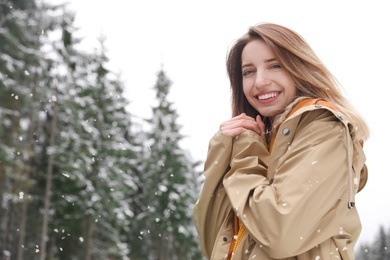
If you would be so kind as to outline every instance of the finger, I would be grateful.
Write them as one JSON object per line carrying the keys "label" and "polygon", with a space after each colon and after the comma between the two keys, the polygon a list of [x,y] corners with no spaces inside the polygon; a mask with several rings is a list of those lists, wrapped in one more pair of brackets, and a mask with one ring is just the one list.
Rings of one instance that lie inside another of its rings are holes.
{"label": "finger", "polygon": [[256,118],[256,122],[258,125],[262,133],[263,131],[264,133],[266,132],[266,128],[264,123],[261,118],[260,115],[257,115]]}
{"label": "finger", "polygon": [[249,116],[244,113],[241,113],[241,114],[230,119],[233,120],[231,121],[244,119],[251,120],[255,121],[255,119],[253,117]]}
{"label": "finger", "polygon": [[235,137],[248,130],[248,129],[240,127],[240,128],[229,129],[221,131],[223,134],[233,137]]}
{"label": "finger", "polygon": [[261,130],[260,129],[261,133],[262,134],[260,134],[263,140],[266,141],[266,129],[265,125],[260,116],[259,114],[256,118],[256,123],[257,121],[258,126]]}
{"label": "finger", "polygon": [[249,128],[259,128],[258,125],[258,123],[253,120],[241,119],[243,120],[227,121],[223,122],[221,125],[222,128],[236,128],[240,127]]}
{"label": "finger", "polygon": [[243,128],[249,130],[251,130],[259,134],[261,133],[261,131],[259,127],[257,121],[256,123],[252,117],[250,120],[246,119],[234,120],[230,120],[223,122],[220,126],[220,131],[226,131],[235,129],[239,128]]}
{"label": "finger", "polygon": [[249,116],[248,116],[244,113],[241,114],[223,122],[221,125],[226,126],[230,125],[234,127],[240,125],[251,124],[250,122],[254,123],[256,122],[255,119]]}

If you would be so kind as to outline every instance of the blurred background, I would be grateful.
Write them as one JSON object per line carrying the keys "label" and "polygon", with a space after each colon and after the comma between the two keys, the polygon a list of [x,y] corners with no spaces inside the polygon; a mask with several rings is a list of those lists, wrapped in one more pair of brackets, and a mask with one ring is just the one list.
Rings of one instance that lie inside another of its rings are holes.
{"label": "blurred background", "polygon": [[220,123],[230,117],[230,92],[225,66],[226,55],[232,43],[251,26],[259,22],[275,22],[293,29],[304,37],[340,82],[349,98],[371,127],[371,137],[365,144],[369,177],[367,186],[356,198],[363,229],[356,251],[359,259],[386,259],[389,255],[390,234],[389,175],[386,165],[387,153],[383,151],[390,146],[386,133],[386,99],[390,91],[387,75],[390,56],[388,30],[390,19],[385,1],[310,1],[306,0],[284,1],[141,1],[100,0],[96,1],[30,0],[0,0],[0,7],[0,158],[0,259],[201,259],[196,235],[192,222],[192,208],[202,184],[202,163],[206,156],[209,140],[218,129]]}

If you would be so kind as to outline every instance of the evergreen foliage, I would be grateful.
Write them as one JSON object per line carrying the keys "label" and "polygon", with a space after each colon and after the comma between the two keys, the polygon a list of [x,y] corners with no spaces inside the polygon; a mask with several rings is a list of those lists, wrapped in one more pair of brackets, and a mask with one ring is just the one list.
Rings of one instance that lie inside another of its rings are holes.
{"label": "evergreen foliage", "polygon": [[0,214],[0,252],[6,260],[13,251],[20,256],[25,238],[29,235],[26,231],[27,223],[27,205],[34,199],[31,195],[30,190],[37,183],[34,174],[38,171],[36,154],[42,149],[41,137],[42,131],[42,121],[40,116],[44,108],[45,91],[41,87],[47,77],[47,70],[48,62],[44,57],[44,52],[39,48],[44,45],[45,35],[41,33],[48,25],[41,15],[44,10],[37,7],[34,1],[23,0],[15,1],[0,1],[0,114],[2,121],[0,128],[0,199],[1,203]]}
{"label": "evergreen foliage", "polygon": [[367,242],[361,245],[358,249],[356,255],[356,260],[390,260],[390,229],[386,231],[384,226],[382,225],[381,225],[375,238],[371,243]]}
{"label": "evergreen foliage", "polygon": [[[132,119],[135,115],[126,110],[130,102],[123,97],[124,85],[119,76],[108,70],[104,37],[100,39],[100,49],[87,53],[77,48],[81,40],[75,37],[74,15],[66,9],[66,5],[53,6],[32,0],[0,0],[0,115],[2,122],[0,126],[0,260],[18,259],[126,259],[177,260],[202,259],[194,226],[192,222],[192,210],[200,189],[199,173],[197,169],[200,163],[193,161],[188,151],[182,149],[180,143],[183,138],[174,104],[168,100],[171,82],[162,69],[158,72],[155,86],[156,104],[152,109],[154,115],[145,121],[143,125],[136,125]],[[390,231],[381,226],[374,242],[361,245],[356,252],[356,260],[390,260]]]}
{"label": "evergreen foliage", "polygon": [[171,83],[162,69],[157,75],[157,81],[154,87],[156,94],[157,105],[153,108],[153,117],[147,121],[150,126],[146,136],[146,149],[144,153],[145,158],[142,165],[142,171],[139,177],[143,185],[140,190],[141,194],[140,207],[140,213],[137,218],[138,226],[134,231],[133,236],[139,236],[140,240],[137,248],[143,249],[135,253],[136,259],[201,259],[201,255],[197,247],[197,236],[192,221],[192,209],[196,199],[199,185],[196,180],[198,174],[195,170],[199,162],[193,163],[188,154],[180,148],[180,141],[184,138],[180,133],[180,127],[177,123],[178,116],[172,103],[167,100]]}
{"label": "evergreen foliage", "polygon": [[153,108],[153,117],[145,122],[145,126],[134,124],[133,115],[126,109],[130,102],[123,97],[124,85],[119,76],[108,70],[104,37],[100,39],[101,45],[99,49],[88,53],[77,49],[81,39],[75,38],[74,14],[68,11],[65,5],[54,6],[30,0],[1,0],[0,6],[0,115],[2,119],[0,126],[0,259],[201,259],[196,233],[192,221],[192,209],[199,191],[200,185],[196,169],[200,162],[193,162],[189,153],[180,147],[180,140],[184,139],[177,124],[178,115],[166,98],[169,93],[170,82],[163,71],[158,72],[156,87],[157,106]]}

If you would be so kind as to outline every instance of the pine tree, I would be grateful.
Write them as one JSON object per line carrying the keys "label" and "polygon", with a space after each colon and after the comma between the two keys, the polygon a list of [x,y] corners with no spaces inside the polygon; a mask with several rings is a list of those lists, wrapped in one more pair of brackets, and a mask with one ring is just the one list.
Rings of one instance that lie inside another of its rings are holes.
{"label": "pine tree", "polygon": [[196,180],[196,169],[197,163],[192,162],[188,153],[180,147],[180,141],[184,138],[180,133],[180,127],[177,123],[178,116],[171,103],[167,98],[171,84],[170,80],[166,76],[162,69],[157,75],[157,82],[155,86],[157,106],[153,107],[153,117],[147,121],[150,127],[148,131],[144,163],[140,178],[142,184],[139,204],[142,210],[137,217],[138,227],[134,227],[132,234],[138,237],[139,241],[133,249],[132,254],[140,259],[200,259],[196,236],[192,221],[192,208],[196,199],[198,184]]}
{"label": "pine tree", "polygon": [[[88,116],[98,134],[93,146],[96,152],[93,155],[93,160],[92,171],[93,175],[90,179],[96,191],[93,196],[99,196],[101,199],[100,203],[96,203],[94,209],[95,216],[99,218],[99,224],[88,223],[94,225],[93,247],[95,252],[92,251],[93,259],[100,257],[104,259],[115,257],[122,259],[127,259],[129,251],[128,242],[129,225],[134,215],[131,200],[131,196],[135,191],[137,187],[133,174],[135,167],[138,163],[138,158],[136,154],[137,149],[137,145],[134,141],[134,136],[130,133],[131,125],[131,116],[125,109],[128,103],[123,97],[123,88],[120,81],[114,78],[110,79],[111,74],[105,67],[108,60],[105,55],[104,40],[102,37],[101,42],[101,53],[96,56],[94,74],[96,77],[96,81],[93,87],[93,91],[89,96],[93,98],[94,105]],[[100,247],[102,243],[106,244],[104,249]]]}
{"label": "pine tree", "polygon": [[388,235],[386,234],[385,229],[383,225],[381,225],[378,232],[377,236],[374,242],[371,247],[372,248],[373,260],[390,260],[388,247],[389,245]]}
{"label": "pine tree", "polygon": [[356,260],[390,260],[390,231],[388,234],[385,230],[384,226],[380,225],[378,232],[374,241],[370,243],[366,242],[367,243],[362,244],[356,253]]}
{"label": "pine tree", "polygon": [[48,76],[43,68],[47,67],[47,62],[44,57],[41,47],[46,37],[44,32],[47,25],[41,14],[44,10],[36,5],[34,1],[22,0],[17,1],[5,0],[0,3],[0,113],[2,120],[0,128],[0,199],[1,203],[0,216],[0,251],[5,260],[9,257],[17,259],[23,259],[23,248],[27,234],[27,210],[31,200],[31,194],[30,190],[35,184],[32,174],[35,170],[34,152],[41,148],[37,137],[40,133],[39,114],[42,108],[41,100],[44,95],[44,89],[41,88],[40,81]]}
{"label": "pine tree", "polygon": [[52,198],[52,206],[53,216],[50,223],[51,231],[48,242],[50,246],[48,253],[61,259],[68,259],[72,257],[86,259],[106,259],[115,258],[126,259],[128,252],[127,239],[128,227],[133,215],[130,202],[131,194],[136,186],[132,176],[133,164],[136,159],[135,153],[138,148],[134,144],[134,137],[131,132],[131,116],[125,109],[128,104],[122,95],[123,91],[122,83],[106,68],[107,59],[103,41],[101,47],[101,52],[91,55],[78,51],[75,47],[78,40],[73,37],[74,30],[72,14],[63,15],[61,44],[55,46],[58,66],[62,67],[62,74],[57,76],[61,86],[56,99],[59,107],[58,124],[58,137],[56,142],[55,171],[53,189],[56,191]]}
{"label": "pine tree", "polygon": [[76,47],[80,40],[75,38],[74,14],[66,10],[66,6],[36,5],[36,1],[18,0],[0,2],[0,113],[4,122],[0,125],[0,245],[1,259],[34,259],[40,255],[41,259],[153,259],[201,259],[192,218],[192,211],[199,189],[196,169],[200,162],[192,162],[189,153],[180,148],[180,128],[176,123],[178,116],[166,98],[169,92],[170,83],[162,70],[158,75],[156,90],[158,106],[153,108],[154,116],[149,120],[150,130],[143,134],[141,125],[135,132],[132,116],[126,109],[128,101],[123,98],[123,84],[118,76],[108,70],[106,52],[103,39],[100,51],[91,54],[80,51]]}
{"label": "pine tree", "polygon": [[137,192],[136,173],[140,163],[140,142],[132,131],[131,114],[125,109],[128,103],[123,97],[123,82],[106,68],[107,59],[102,41],[101,52],[90,54],[79,51],[76,47],[80,40],[75,38],[74,15],[66,10],[66,6],[35,5],[35,1],[1,1],[0,7],[0,114],[3,119],[0,129],[0,197],[1,202],[0,217],[0,259],[35,259],[40,255],[42,259],[128,259],[130,241],[129,232],[134,212],[132,198]]}

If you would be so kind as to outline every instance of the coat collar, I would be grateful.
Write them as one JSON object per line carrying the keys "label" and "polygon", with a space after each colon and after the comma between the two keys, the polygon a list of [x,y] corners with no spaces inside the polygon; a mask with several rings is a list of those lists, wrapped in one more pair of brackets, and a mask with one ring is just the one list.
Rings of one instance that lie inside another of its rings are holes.
{"label": "coat collar", "polygon": [[332,109],[333,110],[337,111],[336,107],[334,106],[330,103],[322,99],[318,98],[314,99],[309,98],[301,101],[295,106],[289,114],[288,117],[290,116],[300,109],[311,105],[324,106]]}

